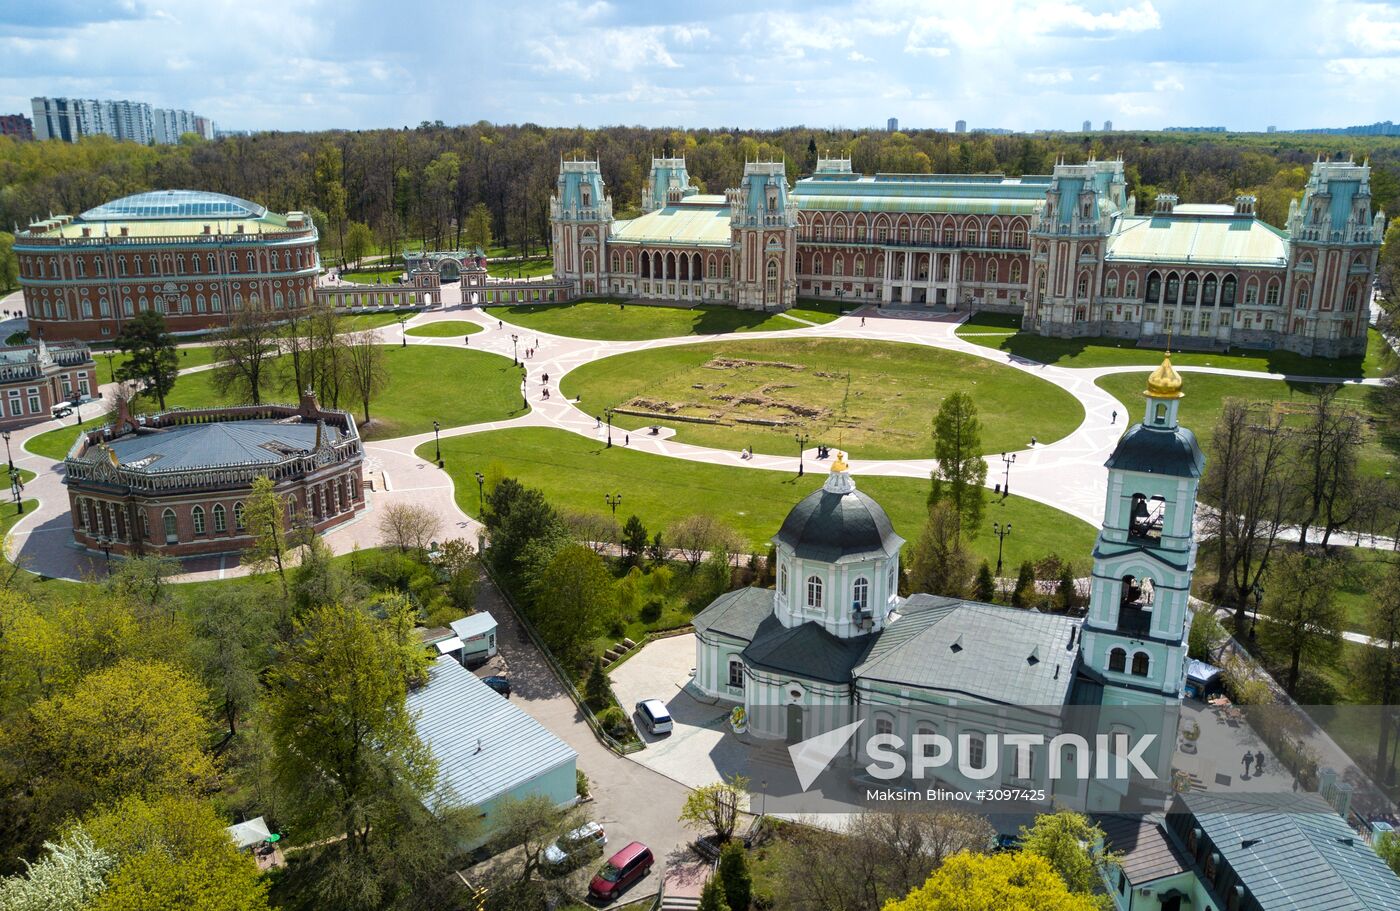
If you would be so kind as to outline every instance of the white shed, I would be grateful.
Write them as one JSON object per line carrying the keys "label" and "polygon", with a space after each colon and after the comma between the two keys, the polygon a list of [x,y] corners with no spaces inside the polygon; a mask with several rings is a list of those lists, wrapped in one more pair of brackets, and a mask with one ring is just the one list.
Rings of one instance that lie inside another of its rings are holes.
{"label": "white shed", "polygon": [[[467,667],[484,662],[497,654],[497,624],[493,616],[484,611],[456,620],[450,624],[453,633],[460,642],[460,662]],[[440,653],[444,653],[440,647]]]}

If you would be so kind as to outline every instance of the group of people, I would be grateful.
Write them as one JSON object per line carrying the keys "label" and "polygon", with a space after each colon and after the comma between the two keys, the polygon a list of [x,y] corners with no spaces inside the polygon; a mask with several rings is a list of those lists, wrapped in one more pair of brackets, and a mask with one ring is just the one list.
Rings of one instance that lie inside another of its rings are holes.
{"label": "group of people", "polygon": [[1256,751],[1252,753],[1247,750],[1242,757],[1244,768],[1243,776],[1250,777],[1250,767],[1252,763],[1254,766],[1253,776],[1258,777],[1262,775],[1264,770],[1265,754],[1261,751]]}

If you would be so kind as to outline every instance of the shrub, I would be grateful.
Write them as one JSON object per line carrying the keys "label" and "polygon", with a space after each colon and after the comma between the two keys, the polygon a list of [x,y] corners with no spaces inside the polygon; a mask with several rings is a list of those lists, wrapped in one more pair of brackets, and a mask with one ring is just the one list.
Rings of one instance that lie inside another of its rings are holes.
{"label": "shrub", "polygon": [[1188,654],[1191,659],[1210,662],[1215,650],[1224,640],[1227,634],[1223,626],[1213,612],[1207,609],[1196,612],[1192,618],[1188,639]]}
{"label": "shrub", "polygon": [[584,686],[585,699],[589,706],[596,711],[613,702],[613,696],[606,676],[599,658],[595,657]]}
{"label": "shrub", "polygon": [[620,707],[610,706],[597,716],[597,720],[606,733],[617,739],[626,739],[631,733],[630,726],[627,718]]}
{"label": "shrub", "polygon": [[719,862],[718,877],[722,885],[727,903],[733,911],[748,911],[751,902],[752,884],[752,876],[749,867],[749,860],[742,841],[733,838],[723,846]]}
{"label": "shrub", "polygon": [[589,781],[585,773],[581,769],[576,769],[576,793],[579,798],[586,798],[590,796]]}
{"label": "shrub", "polygon": [[651,598],[642,609],[640,614],[640,618],[643,623],[649,624],[653,624],[659,621],[662,615],[664,608],[664,602],[659,598]]}

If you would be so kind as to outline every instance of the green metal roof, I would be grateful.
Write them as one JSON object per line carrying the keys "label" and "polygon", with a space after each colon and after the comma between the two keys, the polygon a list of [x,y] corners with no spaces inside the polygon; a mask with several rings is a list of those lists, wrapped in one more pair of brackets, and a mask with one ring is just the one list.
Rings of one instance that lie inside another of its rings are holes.
{"label": "green metal roof", "polygon": [[1253,217],[1174,213],[1169,215],[1123,216],[1116,223],[1114,233],[1109,237],[1106,260],[1236,265],[1283,266],[1287,263],[1288,241],[1284,233]]}
{"label": "green metal roof", "polygon": [[722,247],[728,247],[731,241],[730,211],[727,206],[683,204],[665,207],[630,220],[614,222],[610,242],[638,244],[644,243]]}
{"label": "green metal roof", "polygon": [[1011,198],[988,198],[943,196],[931,197],[903,196],[866,196],[796,195],[799,209],[808,210],[869,212],[1014,215],[1030,216],[1044,206],[1043,197],[1021,199]]}

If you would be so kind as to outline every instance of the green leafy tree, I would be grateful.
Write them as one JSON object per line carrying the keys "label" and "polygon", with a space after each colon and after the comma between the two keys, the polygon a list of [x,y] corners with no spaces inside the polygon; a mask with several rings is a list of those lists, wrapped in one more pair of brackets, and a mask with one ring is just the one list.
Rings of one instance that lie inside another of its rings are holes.
{"label": "green leafy tree", "polygon": [[726,903],[733,911],[747,911],[751,903],[753,882],[747,852],[742,842],[736,839],[732,839],[724,844],[721,850],[718,871],[718,878],[722,885]]}
{"label": "green leafy tree", "polygon": [[281,312],[265,307],[255,295],[246,306],[233,312],[226,327],[216,334],[214,342],[214,358],[217,365],[210,374],[213,387],[223,397],[240,402],[261,403],[264,388],[271,382],[275,360],[280,352],[279,343],[284,332],[279,325]]}
{"label": "green leafy tree", "polygon": [[924,528],[914,546],[909,563],[909,584],[916,591],[958,598],[967,596],[972,578],[971,560],[958,531],[959,521],[954,503],[949,500],[940,500],[931,507]]}
{"label": "green leafy tree", "polygon": [[694,789],[688,795],[678,820],[687,826],[712,832],[718,841],[726,842],[733,836],[746,795],[749,780],[743,776],[735,775],[730,778]]}
{"label": "green leafy tree", "polygon": [[1276,558],[1269,573],[1266,599],[1262,608],[1267,620],[1259,625],[1259,638],[1270,651],[1286,657],[1288,664],[1283,683],[1290,694],[1295,693],[1304,663],[1331,664],[1341,651],[1345,609],[1336,601],[1335,593],[1342,579],[1342,567],[1337,559],[1294,551]]}
{"label": "green leafy tree", "polygon": [[617,615],[617,596],[612,577],[602,559],[596,552],[580,545],[569,544],[561,548],[530,586],[529,594],[532,605],[532,619],[541,635],[559,660],[567,665],[577,663],[584,655],[591,640],[601,634]]}
{"label": "green leafy tree", "polygon": [[96,846],[87,832],[80,827],[73,827],[57,842],[46,842],[43,847],[44,854],[36,861],[26,863],[25,873],[0,880],[0,908],[4,911],[85,911],[106,886],[106,877],[117,861],[112,854]]}
{"label": "green leafy tree", "polygon": [[992,570],[988,562],[984,560],[979,568],[974,586],[974,596],[976,600],[986,603],[993,603],[996,597],[996,585]]}
{"label": "green leafy tree", "polygon": [[381,621],[359,606],[338,604],[313,608],[295,626],[295,634],[279,662],[270,672],[265,702],[276,785],[292,822],[310,838],[347,836],[330,848],[327,862],[335,872],[317,883],[321,900],[329,903],[344,902],[356,907],[378,907],[384,895],[376,840],[390,837],[402,824],[404,816],[427,800],[436,776],[431,755],[418,738],[405,700],[410,681],[422,678],[424,656],[411,637],[412,621],[393,612]]}
{"label": "green leafy tree", "polygon": [[1389,866],[1396,874],[1400,876],[1400,836],[1393,832],[1382,833],[1377,841],[1375,847],[1376,852]]}
{"label": "green leafy tree", "polygon": [[639,565],[648,542],[647,530],[637,515],[633,514],[628,518],[622,530],[621,543],[626,562],[633,566]]}
{"label": "green leafy tree", "polygon": [[178,358],[174,340],[167,330],[164,315],[154,310],[145,310],[125,322],[115,341],[116,347],[128,357],[115,371],[114,378],[120,383],[137,383],[144,393],[155,396],[161,410],[165,409],[167,396],[173,389],[178,376]]}
{"label": "green leafy tree", "polygon": [[1102,850],[1103,831],[1082,814],[1066,809],[1054,813],[1038,815],[1031,827],[1021,827],[1021,851],[1044,857],[1073,893],[1087,895],[1094,894],[1103,881],[1102,872],[1115,861],[1112,855]]}
{"label": "green leafy tree", "polygon": [[344,183],[344,160],[340,147],[328,141],[321,144],[315,153],[313,177],[320,209],[324,212],[331,228],[336,232],[338,249],[344,251],[348,192]]}
{"label": "green leafy tree", "polygon": [[1208,662],[1214,660],[1215,649],[1225,640],[1227,634],[1222,624],[1211,610],[1201,610],[1194,613],[1188,635],[1188,656],[1193,659]]}
{"label": "green leafy tree", "polygon": [[368,225],[362,222],[351,221],[348,226],[343,243],[342,255],[345,259],[351,261],[357,268],[362,260],[374,246],[374,234]]}
{"label": "green leafy tree", "polygon": [[[1357,649],[1353,664],[1355,685],[1375,704],[1382,708],[1383,722],[1378,725],[1379,731],[1375,767],[1388,783],[1393,781],[1394,770],[1388,761],[1397,712],[1395,706],[1400,699],[1400,563],[1391,563],[1377,575],[1370,588],[1371,600],[1366,612],[1366,631],[1379,647]],[[1396,853],[1400,856],[1400,843],[1396,843]]]}
{"label": "green leafy tree", "polygon": [[230,739],[237,734],[239,716],[256,703],[260,687],[259,672],[269,661],[273,626],[268,603],[263,599],[248,596],[246,592],[219,588],[197,601],[196,633],[204,681],[220,706]]}
{"label": "green leafy tree", "polygon": [[265,475],[254,479],[250,494],[245,502],[245,522],[254,542],[243,552],[243,562],[259,572],[264,572],[271,568],[277,572],[283,600],[282,619],[285,626],[286,614],[285,603],[289,597],[287,565],[295,540],[286,527],[287,499],[276,490],[275,483]]}
{"label": "green leafy tree", "polygon": [[163,661],[127,659],[83,677],[71,691],[38,702],[31,713],[51,784],[61,789],[67,803],[80,807],[133,795],[142,796],[197,792],[211,784],[216,768],[205,749],[207,694],[202,685],[183,670]]}
{"label": "green leafy tree", "polygon": [[1035,571],[1032,561],[1023,561],[1019,567],[1017,579],[1014,587],[1011,600],[1012,606],[1026,608],[1033,606],[1037,599]]}
{"label": "green leafy tree", "polygon": [[970,395],[964,392],[955,392],[944,400],[934,421],[934,450],[938,464],[933,472],[929,501],[930,506],[946,499],[952,504],[960,535],[975,537],[978,533],[983,512],[987,466],[982,457],[981,428],[975,403]]}
{"label": "green leafy tree", "polygon": [[1073,610],[1078,604],[1080,600],[1071,564],[1067,562],[1061,564],[1060,570],[1057,582],[1056,602],[1060,610],[1067,612]]}
{"label": "green leafy tree", "polygon": [[595,655],[584,687],[585,697],[589,705],[596,710],[600,709],[611,701],[611,691],[608,680],[602,666],[601,659]]}
{"label": "green leafy tree", "polygon": [[927,881],[904,898],[887,902],[883,911],[1012,911],[1098,911],[1099,905],[1091,896],[1072,893],[1046,858],[1034,853],[1023,851],[985,855],[962,853],[950,857]]}
{"label": "green leafy tree", "polygon": [[0,290],[7,293],[17,289],[19,272],[17,255],[13,252],[14,235],[8,232],[0,231]]}
{"label": "green leafy tree", "polygon": [[725,890],[718,877],[712,877],[703,885],[698,907],[700,911],[730,911],[730,906],[726,898]]}
{"label": "green leafy tree", "polygon": [[131,797],[87,819],[83,826],[98,847],[117,859],[116,867],[107,875],[106,887],[89,906],[93,911],[182,911],[196,907],[204,911],[263,911],[268,908],[267,885],[251,856],[238,852],[228,835],[225,825],[207,802],[184,796],[169,796],[147,801]]}
{"label": "green leafy tree", "polygon": [[493,243],[491,214],[485,203],[477,203],[468,213],[464,229],[464,240],[468,247],[476,247],[484,252],[490,249]]}

